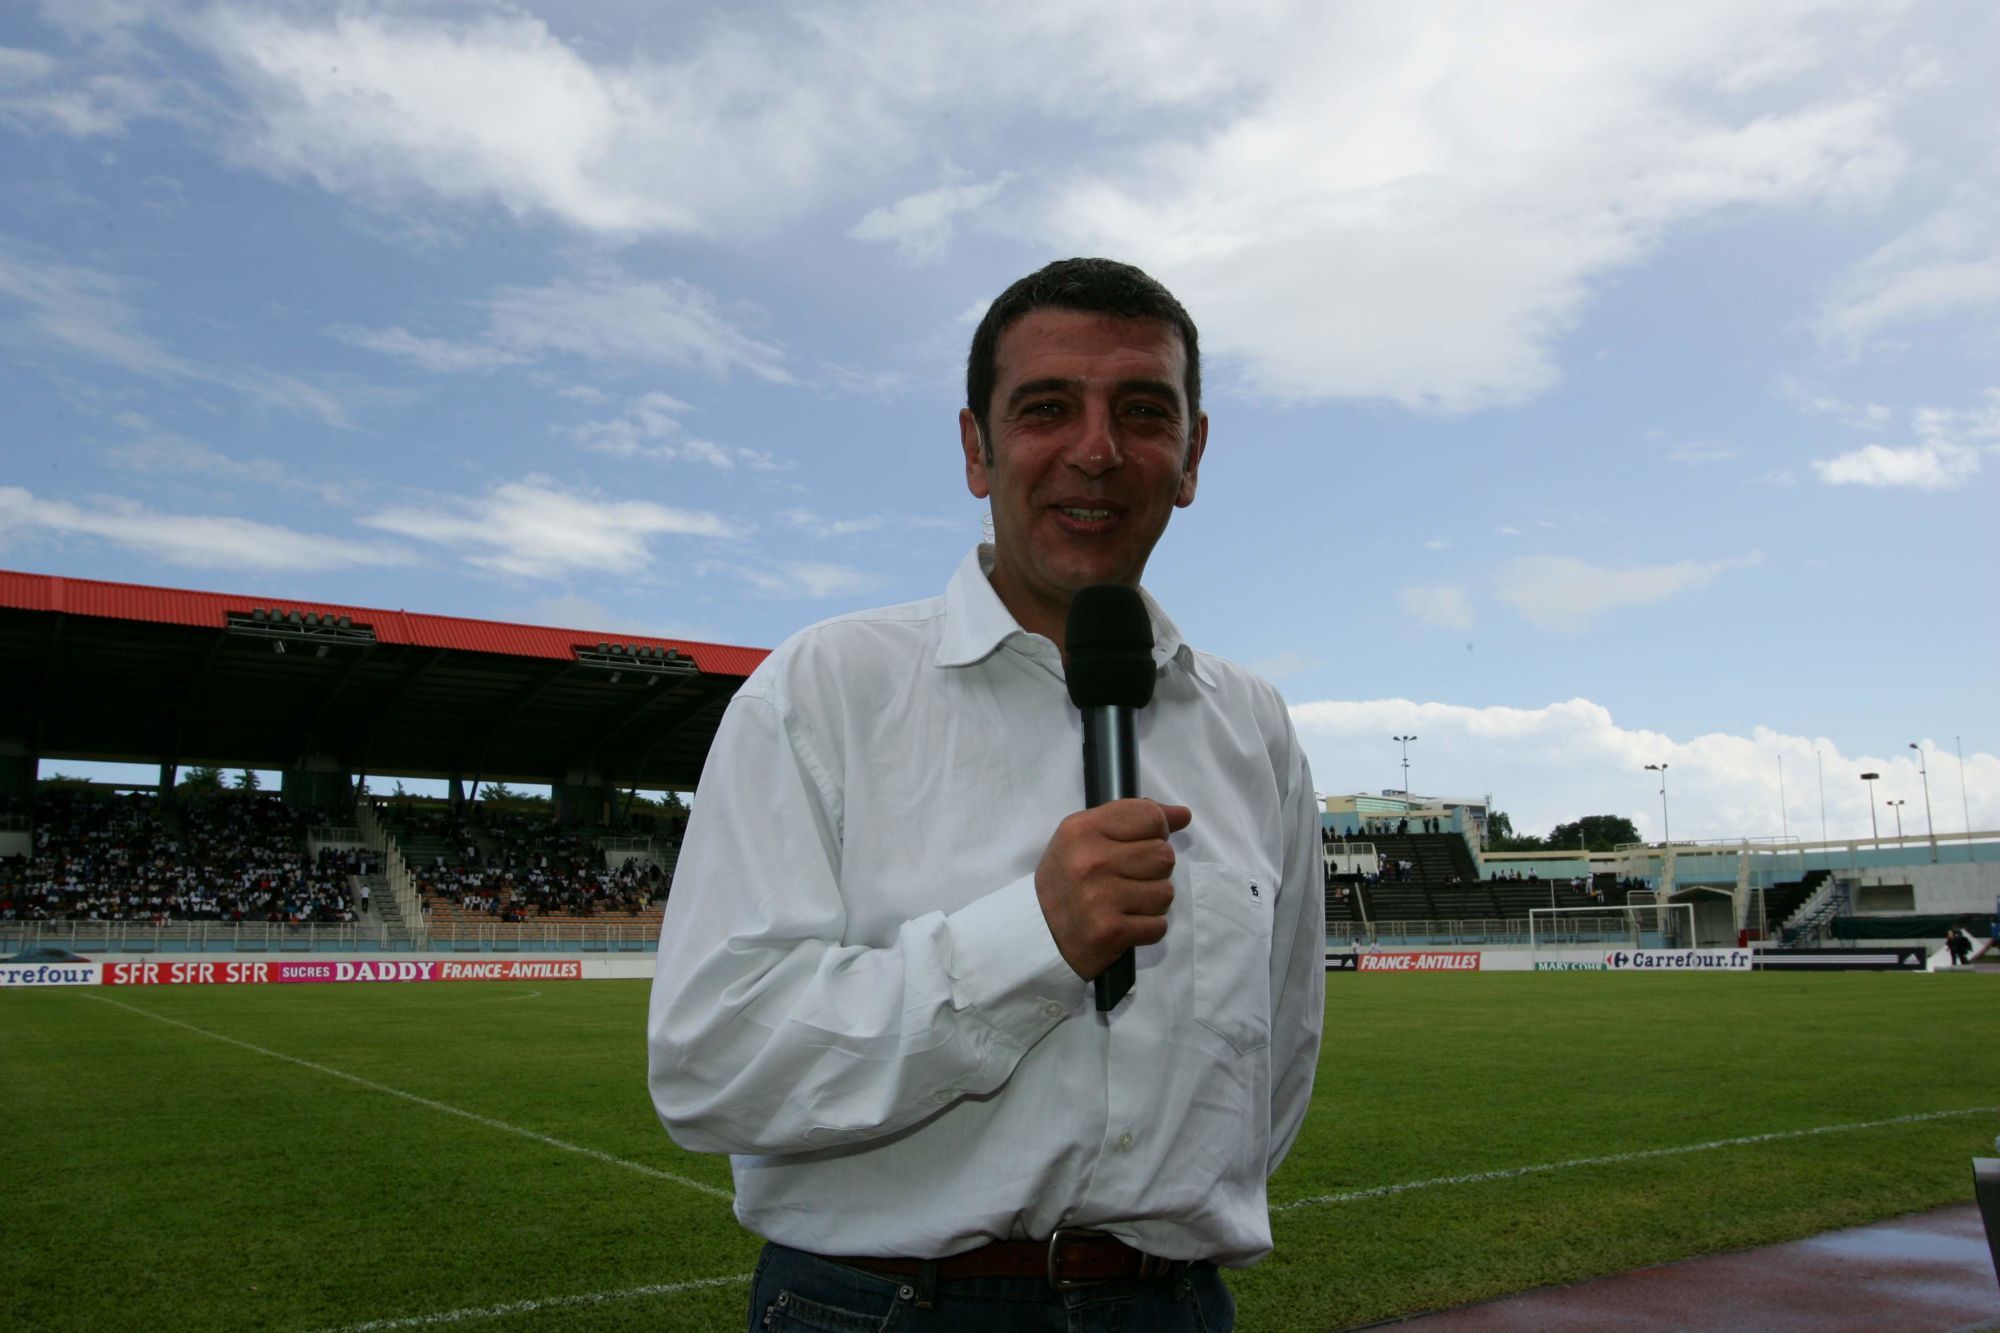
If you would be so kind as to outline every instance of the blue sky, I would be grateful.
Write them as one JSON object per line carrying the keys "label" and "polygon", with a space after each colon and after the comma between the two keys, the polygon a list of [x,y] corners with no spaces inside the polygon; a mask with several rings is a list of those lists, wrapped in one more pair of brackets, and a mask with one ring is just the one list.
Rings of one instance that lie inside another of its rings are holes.
{"label": "blue sky", "polygon": [[1867,831],[1864,767],[1919,809],[1916,740],[1927,746],[1937,828],[2000,826],[1994,525],[2000,437],[2000,11],[1974,0],[1558,5],[1064,4],[779,6],[178,3],[75,0],[0,16],[0,566],[33,571],[767,645],[828,614],[934,594],[980,529],[955,440],[965,345],[978,312],[1008,281],[1058,255],[1102,252],[1143,264],[1177,291],[1202,326],[1212,431],[1200,495],[1162,540],[1147,582],[1197,643],[1265,670],[1291,699],[1322,790],[1393,787],[1403,731],[1417,790],[1492,796],[1530,830],[1589,811],[1625,812],[1658,834],[1657,762],[1668,762],[1674,832],[1683,836],[1818,834],[1822,768],[1829,832]]}

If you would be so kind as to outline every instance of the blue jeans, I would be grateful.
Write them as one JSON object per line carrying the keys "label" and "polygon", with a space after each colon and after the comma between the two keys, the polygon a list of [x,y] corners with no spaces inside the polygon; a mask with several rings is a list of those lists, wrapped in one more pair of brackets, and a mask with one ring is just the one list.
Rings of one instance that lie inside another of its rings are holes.
{"label": "blue jeans", "polygon": [[753,1278],[748,1325],[750,1333],[775,1333],[779,1330],[816,1330],[848,1333],[883,1329],[905,1333],[1016,1333],[1020,1330],[1047,1330],[1051,1333],[1226,1333],[1235,1327],[1233,1298],[1212,1264],[1196,1264],[1176,1275],[1159,1279],[1118,1281],[1059,1291],[1042,1278],[980,1278],[936,1282],[927,1309],[920,1302],[919,1279],[872,1273],[774,1243],[766,1243]]}

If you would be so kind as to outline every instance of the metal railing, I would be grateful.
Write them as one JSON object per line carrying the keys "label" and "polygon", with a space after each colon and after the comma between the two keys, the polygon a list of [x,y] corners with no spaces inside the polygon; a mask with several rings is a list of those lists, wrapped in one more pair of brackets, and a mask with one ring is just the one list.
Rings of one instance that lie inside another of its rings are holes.
{"label": "metal railing", "polygon": [[606,923],[570,920],[545,922],[461,922],[434,924],[428,931],[430,948],[439,951],[468,952],[650,952],[658,948],[659,926],[646,923]]}
{"label": "metal railing", "polygon": [[1409,943],[1526,947],[1529,941],[1528,921],[1518,918],[1436,920],[1404,919],[1367,922],[1331,921],[1327,923],[1326,937],[1329,945]]}
{"label": "metal railing", "polygon": [[302,953],[325,951],[388,950],[391,946],[386,927],[374,922],[316,923],[193,921],[51,921],[0,921],[0,955],[36,947],[58,947],[81,953],[223,952]]}

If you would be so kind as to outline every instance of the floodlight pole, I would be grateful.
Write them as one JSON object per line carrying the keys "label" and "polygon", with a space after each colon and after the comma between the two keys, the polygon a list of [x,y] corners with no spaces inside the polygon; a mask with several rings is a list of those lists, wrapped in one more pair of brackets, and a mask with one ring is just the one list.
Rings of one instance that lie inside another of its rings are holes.
{"label": "floodlight pole", "polygon": [[1822,843],[1829,842],[1826,817],[1824,787],[1823,760],[1821,754],[1816,750],[1815,755],[1820,801],[1820,811],[1822,818]]}
{"label": "floodlight pole", "polygon": [[1955,736],[1955,745],[1961,777],[1961,791],[1962,809],[1967,837],[1968,862],[1973,859],[1973,850],[1970,836],[1971,830],[1962,745],[1962,738]]}
{"label": "floodlight pole", "polygon": [[1900,848],[1903,838],[1903,833],[1900,816],[1900,808],[1907,802],[1902,799],[1891,799],[1884,802],[1894,810],[1896,819],[1897,835]]}
{"label": "floodlight pole", "polygon": [[1908,747],[1919,752],[1920,772],[1923,782],[1927,828],[1931,854],[1930,859],[1934,864],[1939,860],[1937,843],[1931,813],[1931,806],[1928,788],[1927,768],[1924,751],[1918,743],[1912,742]]}
{"label": "floodlight pole", "polygon": [[1670,822],[1668,813],[1666,769],[1670,766],[1664,763],[1645,765],[1646,770],[1660,772],[1660,794],[1662,799],[1663,821],[1663,844],[1671,845]]}
{"label": "floodlight pole", "polygon": [[1865,772],[1860,775],[1861,779],[1869,785],[1869,805],[1871,817],[1871,828],[1872,838],[1876,848],[1880,848],[1879,828],[1873,795],[1873,783],[1881,777],[1877,772]]}
{"label": "floodlight pole", "polygon": [[1789,841],[1789,835],[1787,801],[1785,788],[1783,755],[1779,754],[1777,758],[1778,782],[1780,793],[1781,821],[1781,841]]}
{"label": "floodlight pole", "polygon": [[1403,735],[1393,735],[1391,739],[1400,743],[1402,748],[1402,762],[1403,784],[1402,791],[1405,801],[1405,812],[1408,813],[1410,790],[1408,780],[1408,762],[1407,747],[1408,743],[1419,739],[1415,734]]}

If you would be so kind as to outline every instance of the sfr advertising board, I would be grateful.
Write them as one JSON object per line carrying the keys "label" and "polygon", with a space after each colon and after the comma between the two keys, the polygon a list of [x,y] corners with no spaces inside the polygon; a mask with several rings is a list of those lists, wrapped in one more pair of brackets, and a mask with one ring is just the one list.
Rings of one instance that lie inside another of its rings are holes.
{"label": "sfr advertising board", "polygon": [[1745,949],[1637,949],[1607,951],[1602,961],[1607,970],[1622,971],[1687,972],[1700,971],[1751,971],[1755,954]]}
{"label": "sfr advertising board", "polygon": [[[479,961],[364,959],[356,960],[241,962],[115,962],[102,965],[101,981],[106,985],[359,983],[363,982],[418,983],[441,981],[520,981],[583,980],[586,972],[583,959]],[[91,969],[87,981],[4,983],[0,984],[93,984],[100,979],[97,963],[35,965],[56,970]]]}
{"label": "sfr advertising board", "polygon": [[1477,951],[1386,951],[1360,953],[1358,970],[1362,972],[1480,971],[1482,955]]}

